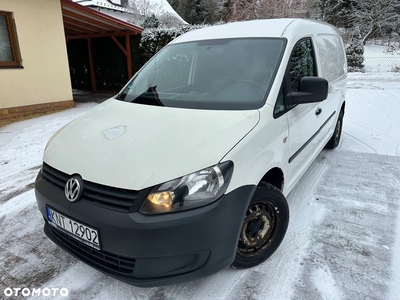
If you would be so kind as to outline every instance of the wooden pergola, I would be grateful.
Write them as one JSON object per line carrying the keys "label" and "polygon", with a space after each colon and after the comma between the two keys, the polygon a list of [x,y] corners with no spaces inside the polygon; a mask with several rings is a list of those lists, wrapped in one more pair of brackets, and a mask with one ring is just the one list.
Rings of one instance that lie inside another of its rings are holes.
{"label": "wooden pergola", "polygon": [[[133,76],[132,71],[132,62],[130,36],[139,34],[144,30],[142,28],[86,7],[68,0],[61,0],[62,12],[66,40],[67,42],[72,39],[86,39],[88,44],[90,68],[92,87],[93,92],[97,91],[95,71],[95,64],[93,55],[92,38],[111,37],[127,58],[127,64],[128,76],[129,80]],[[116,38],[118,37],[125,37],[125,46]]]}

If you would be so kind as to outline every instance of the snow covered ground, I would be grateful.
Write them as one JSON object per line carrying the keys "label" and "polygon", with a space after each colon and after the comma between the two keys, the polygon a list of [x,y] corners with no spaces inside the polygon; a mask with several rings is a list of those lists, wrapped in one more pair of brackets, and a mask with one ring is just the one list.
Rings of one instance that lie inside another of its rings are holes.
{"label": "snow covered ground", "polygon": [[400,299],[400,98],[400,74],[350,74],[348,86],[347,103],[342,140],[338,149],[332,151],[324,150],[319,156],[288,198],[291,210],[291,218],[287,235],[277,252],[268,260],[255,268],[247,270],[236,270],[229,268],[205,279],[184,284],[149,289],[133,287],[102,274],[65,253],[46,238],[43,232],[43,220],[36,206],[33,188],[34,179],[40,167],[42,154],[47,140],[60,127],[97,104],[91,103],[79,104],[73,109],[13,124],[0,129],[0,299],[5,298],[3,292],[7,287],[52,288],[69,288],[69,299],[183,299],[335,299]]}

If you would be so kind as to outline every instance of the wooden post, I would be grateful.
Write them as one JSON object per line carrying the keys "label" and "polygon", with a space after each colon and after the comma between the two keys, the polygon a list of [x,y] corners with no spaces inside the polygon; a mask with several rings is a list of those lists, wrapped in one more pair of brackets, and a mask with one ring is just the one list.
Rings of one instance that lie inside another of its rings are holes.
{"label": "wooden post", "polygon": [[93,53],[92,42],[91,37],[87,38],[88,43],[89,57],[90,67],[92,86],[92,92],[95,93],[97,92],[97,88],[95,70]]}
{"label": "wooden post", "polygon": [[126,57],[127,61],[127,69],[128,79],[132,78],[133,74],[132,73],[132,59],[131,52],[130,35],[126,34],[128,35],[125,35],[125,47],[121,44],[115,36],[111,36],[111,37]]}
{"label": "wooden post", "polygon": [[133,75],[132,72],[132,61],[131,48],[130,35],[126,35],[125,37],[126,43],[126,53],[127,61],[128,75],[128,79],[131,79]]}

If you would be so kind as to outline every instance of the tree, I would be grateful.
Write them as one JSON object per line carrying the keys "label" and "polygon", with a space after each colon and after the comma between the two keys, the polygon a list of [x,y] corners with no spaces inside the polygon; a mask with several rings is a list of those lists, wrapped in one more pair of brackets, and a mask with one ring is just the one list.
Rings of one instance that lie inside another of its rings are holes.
{"label": "tree", "polygon": [[202,22],[206,23],[211,24],[217,23],[223,19],[224,7],[225,1],[223,0],[201,0],[200,3],[201,14],[202,18]]}
{"label": "tree", "polygon": [[127,0],[126,3],[126,7],[128,12],[132,15],[132,19],[128,21],[134,24],[142,24],[145,20],[146,18],[152,16],[150,15],[158,16],[162,13],[163,13],[161,4],[150,0]]}
{"label": "tree", "polygon": [[213,24],[222,20],[225,19],[226,13],[226,3],[230,0],[195,0],[191,1],[183,0],[167,0],[170,4],[181,17],[186,21],[191,24],[197,24],[206,23]]}
{"label": "tree", "polygon": [[382,33],[385,28],[390,28],[395,29],[395,28],[399,21],[399,14],[396,10],[400,7],[400,0],[365,0],[359,2],[359,8],[357,17],[361,26],[361,33],[364,35],[362,40],[364,45],[370,38],[377,34]]}
{"label": "tree", "polygon": [[146,18],[141,26],[145,29],[148,28],[158,28],[160,26],[160,22],[157,17],[153,14],[147,17]]}
{"label": "tree", "polygon": [[186,21],[191,24],[196,24],[201,22],[200,1],[201,0],[187,1],[181,0],[178,4],[176,9],[175,9],[180,16]]}
{"label": "tree", "polygon": [[316,0],[314,3],[314,8],[318,19],[320,19],[333,25],[337,27],[350,28],[352,27],[356,20],[356,12],[357,2],[354,0]]}
{"label": "tree", "polygon": [[356,16],[356,12],[358,9],[358,3],[360,2],[353,0],[342,0],[342,2],[339,13],[338,18],[338,22],[336,25],[337,27],[341,27],[349,29],[350,28],[354,25],[356,20],[357,20]]}
{"label": "tree", "polygon": [[261,19],[265,19],[285,17],[302,16],[303,12],[303,1],[295,0],[232,0],[227,2],[228,6],[229,13],[227,18],[229,21],[244,20]]}
{"label": "tree", "polygon": [[364,48],[361,35],[360,30],[357,26],[353,32],[353,34],[349,41],[348,45],[346,47],[346,54],[347,58],[348,70],[350,72],[363,72],[365,71],[364,66]]}
{"label": "tree", "polygon": [[147,17],[153,14],[156,16],[160,15],[162,12],[162,6],[161,4],[151,0],[129,0],[127,6],[128,12],[146,17]]}

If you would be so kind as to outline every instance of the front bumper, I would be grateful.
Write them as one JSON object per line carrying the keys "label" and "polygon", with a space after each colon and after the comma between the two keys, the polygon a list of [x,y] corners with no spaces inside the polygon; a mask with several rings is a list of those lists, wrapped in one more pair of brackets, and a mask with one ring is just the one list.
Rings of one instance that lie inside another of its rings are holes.
{"label": "front bumper", "polygon": [[[217,201],[204,207],[182,212],[160,215],[146,216],[138,212],[122,212],[103,207],[84,200],[73,203],[68,202],[62,191],[43,179],[39,172],[35,184],[35,193],[39,208],[45,220],[44,231],[51,240],[66,251],[91,266],[107,274],[127,283],[138,286],[156,286],[174,284],[194,280],[210,275],[223,269],[231,264],[235,257],[239,234],[246,209],[256,186],[244,186],[223,196]],[[49,225],[46,218],[46,205],[51,207],[65,215],[87,225],[99,229],[102,250],[98,251],[75,240]]]}

